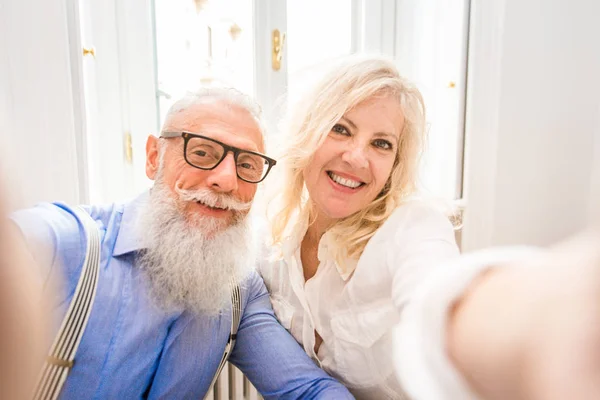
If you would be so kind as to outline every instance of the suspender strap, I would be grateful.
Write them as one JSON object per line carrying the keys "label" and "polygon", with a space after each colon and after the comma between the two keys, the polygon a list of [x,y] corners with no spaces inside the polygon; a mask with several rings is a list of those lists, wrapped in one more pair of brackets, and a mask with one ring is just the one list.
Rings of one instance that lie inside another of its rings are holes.
{"label": "suspender strap", "polygon": [[74,212],[83,226],[87,240],[86,253],[79,280],[69,307],[51,349],[50,354],[44,364],[34,394],[34,400],[52,400],[57,399],[69,373],[74,363],[75,355],[86,327],[93,304],[97,286],[99,272],[101,240],[99,231],[95,222],[85,210],[78,208],[73,208]]}
{"label": "suspender strap", "polygon": [[238,330],[241,318],[242,307],[241,306],[241,295],[239,286],[234,278],[230,282],[231,297],[232,311],[230,335],[225,347],[222,358],[211,383],[209,389],[213,387],[217,380],[229,357],[235,345]]}

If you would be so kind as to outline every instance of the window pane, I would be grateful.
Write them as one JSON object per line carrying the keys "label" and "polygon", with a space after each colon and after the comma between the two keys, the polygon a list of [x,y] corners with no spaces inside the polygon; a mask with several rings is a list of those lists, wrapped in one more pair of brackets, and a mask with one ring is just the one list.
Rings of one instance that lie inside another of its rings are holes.
{"label": "window pane", "polygon": [[287,35],[288,67],[289,97],[291,102],[297,92],[296,83],[300,84],[305,79],[305,75],[310,74],[310,67],[320,63],[352,52],[352,1],[344,0],[287,0]]}
{"label": "window pane", "polygon": [[416,84],[423,95],[426,107],[428,127],[428,143],[421,171],[421,184],[432,193],[450,199],[462,197],[462,159],[464,128],[464,113],[466,69],[467,21],[468,0],[461,0],[453,2],[442,2],[435,0],[423,0],[418,2],[404,1],[397,3],[396,18],[396,58],[399,71]]}
{"label": "window pane", "polygon": [[170,105],[188,91],[201,87],[219,84],[235,87],[249,94],[254,93],[252,1],[244,0],[155,0],[156,43],[159,105],[161,124]]}

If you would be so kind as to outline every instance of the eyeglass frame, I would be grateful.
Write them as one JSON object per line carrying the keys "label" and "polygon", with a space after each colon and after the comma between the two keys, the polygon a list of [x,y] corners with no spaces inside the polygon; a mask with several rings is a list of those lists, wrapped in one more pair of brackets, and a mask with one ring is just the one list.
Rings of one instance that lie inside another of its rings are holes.
{"label": "eyeglass frame", "polygon": [[[183,137],[184,143],[183,152],[186,163],[195,168],[202,170],[214,170],[227,156],[232,151],[236,165],[236,176],[243,181],[248,183],[257,184],[263,181],[269,173],[272,167],[276,165],[277,161],[263,154],[256,152],[243,149],[228,145],[215,139],[195,133],[184,131],[162,131],[160,135],[161,138],[170,138]],[[215,165],[209,168],[200,167],[191,163],[187,157],[187,146],[191,138],[198,138],[210,141],[219,144],[224,148],[224,152],[221,158],[217,161]],[[264,175],[260,180],[255,182],[242,178],[239,174],[237,167],[237,158],[240,153],[247,153],[259,156],[265,159],[269,165]]]}

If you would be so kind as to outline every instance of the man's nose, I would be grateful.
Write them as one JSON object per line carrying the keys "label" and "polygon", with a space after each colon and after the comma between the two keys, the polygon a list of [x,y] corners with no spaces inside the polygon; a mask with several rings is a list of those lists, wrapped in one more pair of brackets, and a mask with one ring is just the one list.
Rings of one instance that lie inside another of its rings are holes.
{"label": "man's nose", "polygon": [[237,190],[238,186],[238,182],[235,159],[233,153],[226,154],[226,156],[217,167],[207,172],[209,173],[207,180],[208,185],[215,191],[224,192],[231,192]]}

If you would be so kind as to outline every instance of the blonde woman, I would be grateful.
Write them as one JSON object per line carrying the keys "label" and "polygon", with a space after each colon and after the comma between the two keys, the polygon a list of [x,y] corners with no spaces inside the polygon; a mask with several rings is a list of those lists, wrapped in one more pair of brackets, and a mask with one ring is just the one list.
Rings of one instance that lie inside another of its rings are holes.
{"label": "blonde woman", "polygon": [[488,250],[459,257],[451,225],[446,216],[418,200],[416,180],[418,162],[425,140],[425,112],[420,92],[400,76],[393,63],[384,59],[352,57],[333,67],[294,110],[287,127],[287,150],[281,162],[285,176],[275,203],[271,203],[274,250],[271,260],[260,266],[278,319],[320,367],[345,384],[357,399],[405,399],[427,400],[458,399],[599,399],[600,392],[600,236],[586,235],[548,251],[520,247]]}
{"label": "blonde woman", "polygon": [[295,110],[286,128],[289,136],[283,166],[285,175],[280,194],[273,204],[272,227],[276,261],[260,267],[263,277],[270,291],[274,310],[280,321],[320,366],[347,386],[357,398],[401,399],[403,391],[395,374],[392,356],[392,328],[401,321],[403,309],[409,305],[412,292],[436,270],[437,265],[458,255],[452,224],[446,216],[416,199],[418,165],[425,141],[425,113],[422,96],[416,88],[400,76],[392,62],[373,58],[352,58],[333,68]]}

